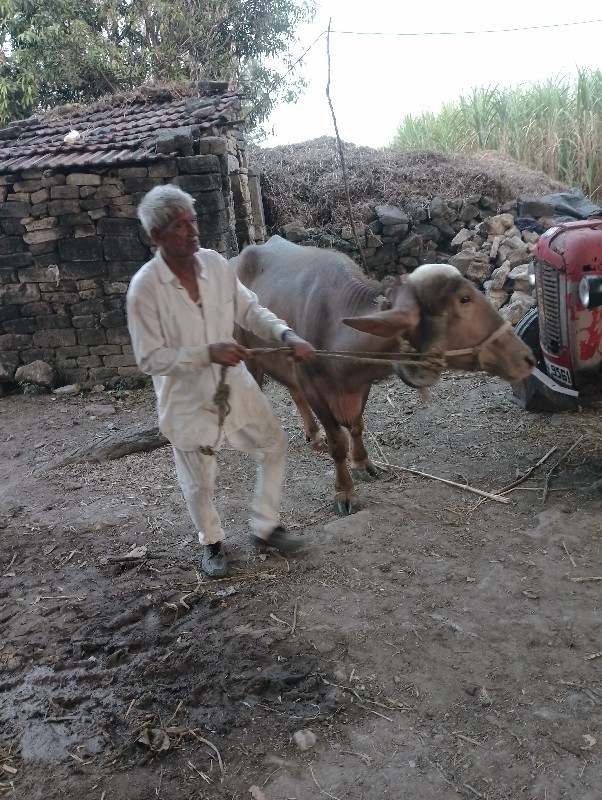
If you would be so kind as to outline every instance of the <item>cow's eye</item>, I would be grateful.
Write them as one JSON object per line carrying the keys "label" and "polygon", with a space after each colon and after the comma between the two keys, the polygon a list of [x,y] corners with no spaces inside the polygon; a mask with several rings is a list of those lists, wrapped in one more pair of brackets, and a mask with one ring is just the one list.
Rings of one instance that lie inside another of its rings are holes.
{"label": "cow's eye", "polygon": [[460,302],[461,304],[465,304],[471,302],[471,299],[469,295],[464,295],[460,297]]}

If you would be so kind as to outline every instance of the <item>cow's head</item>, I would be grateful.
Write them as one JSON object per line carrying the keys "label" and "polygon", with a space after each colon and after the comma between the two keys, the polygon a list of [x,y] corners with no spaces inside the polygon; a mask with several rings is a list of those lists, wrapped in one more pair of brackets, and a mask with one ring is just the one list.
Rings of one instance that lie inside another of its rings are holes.
{"label": "cow's head", "polygon": [[[441,353],[466,350],[471,351],[446,357],[448,366],[469,371],[483,370],[511,381],[523,380],[536,364],[532,352],[516,335],[508,325],[495,337],[496,332],[504,327],[504,320],[478,289],[452,265],[435,265],[423,265],[410,274],[406,282],[387,291],[387,296],[392,307],[367,316],[344,319],[344,323],[356,329],[388,339],[403,338],[420,352],[432,351]],[[428,386],[436,382],[440,373],[432,368],[412,366],[400,368],[402,378],[412,386]]]}

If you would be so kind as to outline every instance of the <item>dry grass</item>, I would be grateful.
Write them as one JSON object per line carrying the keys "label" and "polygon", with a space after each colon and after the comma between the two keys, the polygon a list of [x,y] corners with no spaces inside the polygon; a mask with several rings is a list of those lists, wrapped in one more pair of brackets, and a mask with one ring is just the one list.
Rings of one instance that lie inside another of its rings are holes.
{"label": "dry grass", "polygon": [[[394,149],[374,149],[345,143],[345,160],[348,173],[350,197],[356,220],[371,219],[370,205],[389,203],[406,209],[411,205],[425,207],[435,195],[448,200],[463,200],[472,195],[487,195],[499,204],[515,199],[520,195],[538,195],[559,189],[563,186],[542,173],[530,169],[511,158],[491,151],[473,155],[445,154],[429,151],[409,151]],[[272,232],[291,222],[336,233],[348,220],[340,161],[334,137],[323,137],[308,142],[271,148],[250,147],[251,162],[262,171],[262,187],[268,230]]]}

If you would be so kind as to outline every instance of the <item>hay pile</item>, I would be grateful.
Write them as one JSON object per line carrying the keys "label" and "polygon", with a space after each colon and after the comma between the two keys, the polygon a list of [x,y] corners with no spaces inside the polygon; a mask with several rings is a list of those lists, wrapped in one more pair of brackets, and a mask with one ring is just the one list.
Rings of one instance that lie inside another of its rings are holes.
{"label": "hay pile", "polygon": [[[468,155],[451,155],[428,151],[408,151],[392,149],[375,149],[345,143],[344,150],[352,208],[357,222],[365,218],[370,206],[387,203],[406,209],[411,206],[425,207],[433,197],[440,196],[447,200],[464,199],[472,195],[487,195],[500,204],[515,199],[520,195],[538,196],[564,187],[544,174],[530,169],[510,158],[493,152]],[[349,221],[340,161],[335,138],[322,137],[308,142],[271,148],[249,147],[250,162],[260,169],[267,227],[270,234],[291,222],[334,233]]]}

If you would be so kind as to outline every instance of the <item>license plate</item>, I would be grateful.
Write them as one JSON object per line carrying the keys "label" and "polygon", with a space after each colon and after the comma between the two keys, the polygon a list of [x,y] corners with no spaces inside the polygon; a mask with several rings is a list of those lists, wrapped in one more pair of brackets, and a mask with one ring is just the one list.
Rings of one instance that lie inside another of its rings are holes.
{"label": "license plate", "polygon": [[572,379],[570,371],[567,369],[550,362],[546,358],[546,368],[550,377],[568,386],[572,386]]}

